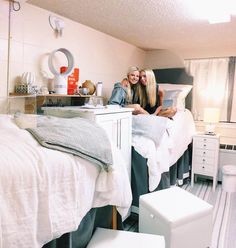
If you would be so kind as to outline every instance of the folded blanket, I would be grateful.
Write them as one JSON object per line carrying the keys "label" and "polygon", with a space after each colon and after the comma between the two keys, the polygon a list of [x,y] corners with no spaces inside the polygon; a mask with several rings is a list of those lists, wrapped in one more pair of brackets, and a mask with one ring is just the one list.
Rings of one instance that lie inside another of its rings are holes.
{"label": "folded blanket", "polygon": [[150,139],[154,141],[155,145],[158,146],[161,139],[167,127],[167,124],[168,118],[164,117],[157,116],[151,115],[144,115],[140,114],[142,115],[134,115],[132,119],[132,134],[135,135],[140,135]]}
{"label": "folded blanket", "polygon": [[81,157],[91,161],[99,165],[103,169],[107,171],[110,169],[113,162],[112,158],[111,145],[106,133],[105,130],[95,123],[87,119],[77,117],[75,118],[61,118],[49,116],[37,116],[37,128],[26,128],[40,144],[45,147],[73,154]]}

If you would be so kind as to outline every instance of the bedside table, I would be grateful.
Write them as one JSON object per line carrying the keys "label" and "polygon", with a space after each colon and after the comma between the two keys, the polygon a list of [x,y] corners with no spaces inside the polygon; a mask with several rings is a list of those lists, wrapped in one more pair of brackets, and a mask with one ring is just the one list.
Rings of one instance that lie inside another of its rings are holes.
{"label": "bedside table", "polygon": [[220,140],[219,135],[213,135],[197,134],[193,136],[193,144],[192,163],[192,167],[191,186],[195,185],[194,184],[194,178],[195,174],[200,175],[208,176],[213,178],[213,191],[215,191],[217,181],[218,167],[219,148]]}

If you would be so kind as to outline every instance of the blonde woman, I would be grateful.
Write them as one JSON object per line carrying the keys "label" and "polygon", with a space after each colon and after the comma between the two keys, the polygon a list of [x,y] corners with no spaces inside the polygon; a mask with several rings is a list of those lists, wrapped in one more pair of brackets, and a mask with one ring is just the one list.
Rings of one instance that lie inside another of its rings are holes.
{"label": "blonde woman", "polygon": [[141,108],[139,104],[134,104],[134,99],[138,99],[137,94],[140,90],[139,77],[140,73],[138,68],[133,66],[128,69],[127,74],[127,78],[123,79],[121,83],[117,83],[115,84],[113,89],[112,94],[108,102],[110,104],[117,104],[122,106],[123,107],[130,107],[134,108],[133,114],[135,114],[148,113],[143,109]]}
{"label": "blonde woman", "polygon": [[163,101],[164,95],[164,91],[160,88],[156,82],[155,76],[153,71],[149,69],[142,69],[140,72],[140,79],[141,89],[138,90],[138,99],[137,103],[139,103],[142,108],[150,114],[168,117],[172,117],[176,112],[176,109],[172,107],[164,110],[162,108]]}

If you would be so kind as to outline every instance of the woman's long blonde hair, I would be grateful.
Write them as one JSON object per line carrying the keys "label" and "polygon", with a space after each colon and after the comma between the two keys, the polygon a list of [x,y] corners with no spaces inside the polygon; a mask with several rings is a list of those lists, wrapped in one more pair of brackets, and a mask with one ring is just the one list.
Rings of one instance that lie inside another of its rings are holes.
{"label": "woman's long blonde hair", "polygon": [[140,83],[142,86],[139,92],[140,105],[144,108],[145,108],[147,104],[150,104],[151,107],[155,106],[157,100],[156,91],[156,81],[155,76],[153,71],[149,69],[144,69],[140,70],[140,73],[143,72],[146,74],[146,79],[147,83],[145,87],[140,81]]}

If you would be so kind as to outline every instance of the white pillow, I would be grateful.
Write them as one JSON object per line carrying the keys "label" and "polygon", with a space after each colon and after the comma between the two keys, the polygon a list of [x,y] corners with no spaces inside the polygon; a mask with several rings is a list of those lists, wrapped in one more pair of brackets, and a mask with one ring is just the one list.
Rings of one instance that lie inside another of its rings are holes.
{"label": "white pillow", "polygon": [[173,101],[173,106],[177,108],[179,110],[184,110],[185,108],[185,99],[191,90],[192,89],[192,85],[174,84],[161,84],[160,82],[159,87],[164,90],[164,101],[168,99],[168,100],[172,99]]}
{"label": "white pillow", "polygon": [[0,129],[10,129],[8,128],[13,129],[11,128],[15,129],[19,129],[18,128],[15,123],[12,115],[2,114],[0,114]]}
{"label": "white pillow", "polygon": [[23,129],[30,128],[36,128],[37,126],[37,115],[33,114],[26,114],[20,113],[16,113],[14,117],[15,122],[19,128]]}

